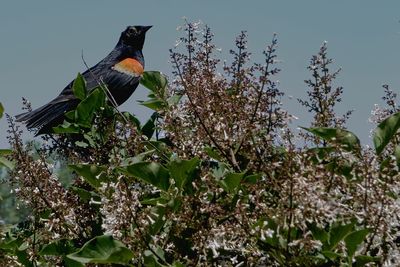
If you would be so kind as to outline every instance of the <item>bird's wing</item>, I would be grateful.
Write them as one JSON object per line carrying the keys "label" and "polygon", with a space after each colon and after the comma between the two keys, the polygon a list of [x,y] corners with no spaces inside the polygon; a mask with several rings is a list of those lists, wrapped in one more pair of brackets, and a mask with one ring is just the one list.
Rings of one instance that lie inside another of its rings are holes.
{"label": "bird's wing", "polygon": [[[89,92],[100,85],[100,84],[105,83],[110,89],[115,88],[121,88],[125,86],[129,83],[135,83],[139,82],[140,78],[144,71],[143,65],[137,60],[133,58],[128,57],[118,61],[111,62],[103,61],[94,66],[83,73],[82,74],[86,82],[86,87]],[[60,95],[61,96],[69,98],[73,96],[72,85],[73,87],[73,80],[63,90]]]}
{"label": "bird's wing", "polygon": [[110,90],[112,90],[125,87],[125,85],[139,82],[141,75],[143,72],[143,66],[136,60],[132,58],[126,58],[113,64],[100,64],[86,71],[83,75],[87,83],[87,88],[89,92],[100,85],[98,84],[105,83]]}

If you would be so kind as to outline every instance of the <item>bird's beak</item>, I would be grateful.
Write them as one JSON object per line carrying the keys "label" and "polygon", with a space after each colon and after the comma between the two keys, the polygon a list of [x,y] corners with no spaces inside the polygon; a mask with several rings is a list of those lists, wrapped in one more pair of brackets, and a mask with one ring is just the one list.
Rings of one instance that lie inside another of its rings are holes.
{"label": "bird's beak", "polygon": [[144,33],[148,31],[152,26],[153,25],[149,26],[143,26],[142,28]]}

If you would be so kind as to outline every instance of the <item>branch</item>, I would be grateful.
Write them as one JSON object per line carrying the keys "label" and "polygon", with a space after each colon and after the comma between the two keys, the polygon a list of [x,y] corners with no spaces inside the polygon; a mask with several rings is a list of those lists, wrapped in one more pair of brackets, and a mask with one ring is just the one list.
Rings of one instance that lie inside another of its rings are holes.
{"label": "branch", "polygon": [[[274,52],[274,48],[277,42],[276,35],[275,33],[272,40],[272,44],[268,46],[268,50],[266,52],[266,63],[265,70],[262,77],[263,77],[261,85],[258,91],[257,100],[256,104],[254,109],[250,120],[250,124],[254,123],[255,119],[261,100],[265,85],[266,85],[268,80],[267,79],[269,72],[269,67],[272,62],[273,64],[272,58],[273,60],[273,56],[272,53]],[[241,139],[241,140],[238,147],[237,148],[234,153],[236,155],[240,149],[243,145],[244,142],[247,137],[247,136],[246,132]]]}
{"label": "branch", "polygon": [[85,66],[91,75],[94,80],[95,78],[95,80],[101,89],[103,90],[114,109],[115,109],[124,120],[126,124],[129,124],[129,122],[125,117],[120,111],[118,108],[118,105],[108,88],[106,84],[103,80],[102,77],[98,78],[92,71],[89,67],[84,58],[83,51],[82,49],[82,52],[81,57]]}
{"label": "branch", "polygon": [[174,65],[175,64],[178,74],[183,86],[185,94],[187,95],[189,102],[193,108],[194,113],[196,118],[197,117],[199,121],[201,126],[217,149],[218,149],[229,162],[235,168],[240,171],[240,168],[235,160],[230,158],[229,156],[215,139],[206,126],[204,122],[198,112],[192,98],[189,93],[187,89],[188,87],[186,83],[176,58],[175,54],[173,52],[172,57]]}

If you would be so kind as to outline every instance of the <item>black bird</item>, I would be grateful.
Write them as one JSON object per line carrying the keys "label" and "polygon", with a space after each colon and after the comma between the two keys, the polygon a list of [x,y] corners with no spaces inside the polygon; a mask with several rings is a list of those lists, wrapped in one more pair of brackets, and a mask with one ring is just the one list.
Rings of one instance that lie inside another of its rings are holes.
{"label": "black bird", "polygon": [[[153,26],[129,26],[122,32],[118,42],[114,49],[105,58],[82,74],[86,82],[87,91],[89,92],[99,86],[99,79],[106,84],[115,102],[120,105],[126,101],[132,94],[138,86],[141,75],[144,71],[144,58],[142,52],[146,32]],[[64,119],[64,114],[69,111],[76,108],[80,101],[75,96],[72,90],[73,81],[66,86],[58,96],[47,104],[30,112],[24,113],[16,116],[16,121],[26,123],[27,128],[32,129],[37,129],[36,137],[38,135],[52,132],[52,128],[60,124]]]}

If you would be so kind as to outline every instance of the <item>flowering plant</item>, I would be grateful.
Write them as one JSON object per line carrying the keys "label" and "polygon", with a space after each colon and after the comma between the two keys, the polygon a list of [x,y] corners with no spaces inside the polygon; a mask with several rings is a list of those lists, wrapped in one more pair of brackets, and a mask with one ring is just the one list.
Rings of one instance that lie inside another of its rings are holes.
{"label": "flowering plant", "polygon": [[[1,228],[0,252],[2,265],[47,266],[95,266],[100,264],[134,266],[356,266],[391,265],[399,255],[398,241],[399,215],[398,195],[400,191],[399,174],[400,156],[397,130],[400,126],[400,117],[395,94],[385,85],[385,98],[388,108],[375,108],[372,120],[379,125],[373,135],[375,149],[361,146],[358,137],[344,127],[351,111],[338,118],[333,107],[341,98],[343,87],[332,87],[339,71],[330,72],[331,59],[327,58],[327,47],[324,43],[318,54],[312,57],[309,68],[312,78],[306,81],[309,99],[298,101],[314,115],[311,126],[298,132],[291,127],[292,116],[284,109],[281,100],[284,96],[275,77],[279,72],[276,50],[278,44],[276,35],[265,49],[263,63],[251,63],[246,32],[241,32],[235,42],[230,63],[220,61],[210,28],[201,24],[187,22],[183,28],[184,35],[170,52],[173,69],[171,82],[158,71],[145,72],[141,81],[151,94],[141,104],[155,111],[144,125],[132,114],[108,106],[106,95],[100,87],[91,92],[62,124],[53,130],[58,134],[44,136],[42,143],[22,144],[20,127],[9,117],[11,150],[4,154],[0,160],[9,170],[9,181],[18,199],[31,210],[24,222],[12,227]],[[74,88],[75,93],[85,89],[83,80],[80,88]]]}

